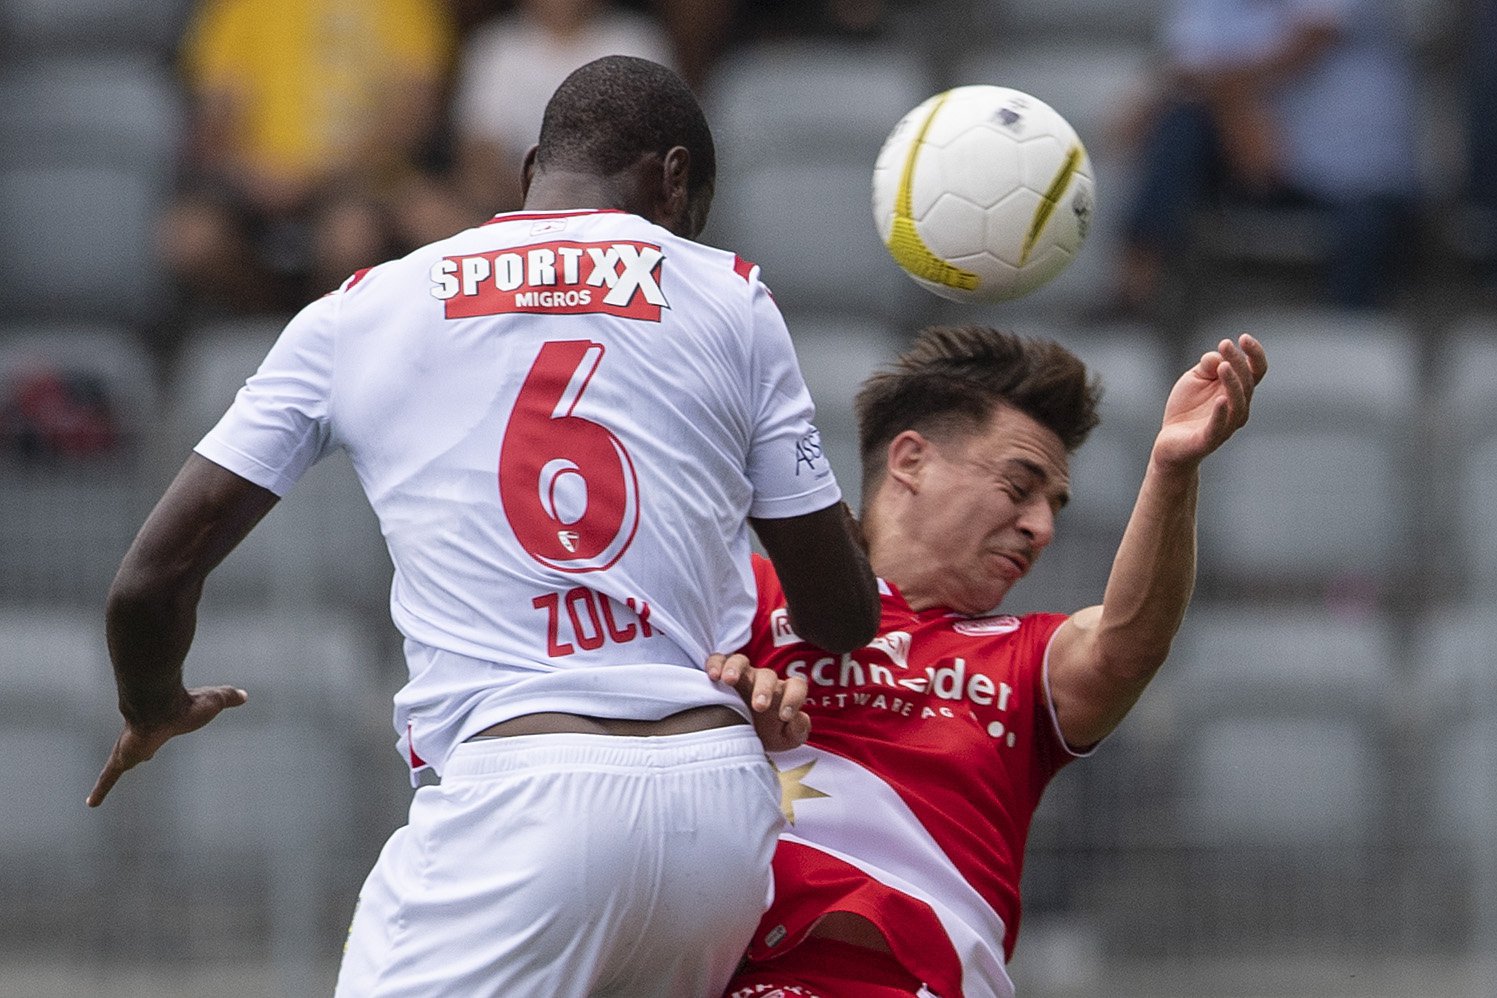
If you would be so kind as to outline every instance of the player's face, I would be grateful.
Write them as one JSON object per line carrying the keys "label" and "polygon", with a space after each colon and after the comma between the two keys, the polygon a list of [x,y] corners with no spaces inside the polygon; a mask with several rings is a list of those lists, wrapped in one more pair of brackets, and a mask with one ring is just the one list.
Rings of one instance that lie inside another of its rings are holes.
{"label": "player's face", "polygon": [[1058,435],[1012,407],[1000,407],[983,430],[934,443],[912,511],[911,533],[916,536],[930,564],[938,567],[932,583],[939,604],[964,613],[984,613],[997,607],[1014,583],[1027,573],[1054,536],[1056,515],[1068,498],[1068,459]]}

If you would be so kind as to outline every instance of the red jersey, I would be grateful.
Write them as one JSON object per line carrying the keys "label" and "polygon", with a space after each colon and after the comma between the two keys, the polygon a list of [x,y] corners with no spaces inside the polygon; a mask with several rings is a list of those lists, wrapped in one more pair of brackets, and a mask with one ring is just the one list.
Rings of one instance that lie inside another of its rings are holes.
{"label": "red jersey", "polygon": [[867,647],[837,656],[802,642],[789,628],[783,591],[768,561],[755,557],[759,605],[746,651],[755,665],[807,679],[813,728],[806,747],[772,756],[780,774],[787,825],[775,855],[775,897],[749,947],[750,960],[767,961],[799,944],[820,916],[833,911],[854,912],[881,927],[899,961],[942,998],[1006,998],[1014,992],[1004,966],[1016,939],[1020,915],[1019,887],[1028,829],[1044,788],[1059,769],[1077,755],[1065,745],[1047,693],[1046,652],[1066,614],[968,617],[941,609],[913,611],[896,589],[881,580],[882,614],[878,634]]}

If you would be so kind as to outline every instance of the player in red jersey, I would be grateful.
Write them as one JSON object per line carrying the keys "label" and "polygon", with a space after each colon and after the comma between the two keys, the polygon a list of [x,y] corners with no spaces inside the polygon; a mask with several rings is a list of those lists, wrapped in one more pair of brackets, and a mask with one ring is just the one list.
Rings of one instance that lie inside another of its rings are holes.
{"label": "player in red jersey", "polygon": [[1163,662],[1194,587],[1196,502],[1200,463],[1246,422],[1254,388],[1266,371],[1266,352],[1252,336],[1223,341],[1181,377],[1170,394],[1133,513],[1116,556],[1101,605],[1070,614],[997,615],[994,610],[1049,543],[1068,492],[1067,462],[1096,423],[1097,390],[1080,361],[1057,345],[984,328],[928,328],[891,369],[871,377],[857,398],[864,480],[862,522],[884,602],[878,636],[865,648],[839,656],[821,651],[792,632],[774,567],[758,560],[759,609],[746,655],[758,666],[808,681],[812,732],[806,746],[776,756],[787,820],[775,857],[776,895],[727,994],[733,998],[879,998],[918,995],[1006,998],[1014,993],[1006,968],[1019,926],[1021,866],[1030,821],[1046,783],[1070,760],[1086,753],[1118,725]]}

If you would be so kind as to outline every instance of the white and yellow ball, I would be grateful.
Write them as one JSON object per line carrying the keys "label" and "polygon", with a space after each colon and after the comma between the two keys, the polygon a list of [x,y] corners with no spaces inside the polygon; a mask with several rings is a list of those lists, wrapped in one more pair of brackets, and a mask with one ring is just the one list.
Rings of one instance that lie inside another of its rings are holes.
{"label": "white and yellow ball", "polygon": [[930,98],[903,117],[885,141],[873,173],[873,211],[880,235],[896,262],[921,285],[943,297],[962,302],[1001,302],[1027,294],[1057,276],[1082,249],[1095,206],[1093,169],[1079,137],[1065,119],[1044,102],[1020,91],[989,85],[961,86]]}

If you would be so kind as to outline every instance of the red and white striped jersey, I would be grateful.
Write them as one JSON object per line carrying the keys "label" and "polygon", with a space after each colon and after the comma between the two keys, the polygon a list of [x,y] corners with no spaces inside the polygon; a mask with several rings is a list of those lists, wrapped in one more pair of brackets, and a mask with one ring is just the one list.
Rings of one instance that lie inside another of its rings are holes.
{"label": "red and white striped jersey", "polygon": [[707,703],[746,709],[734,692],[705,678],[707,655],[745,642],[754,609],[747,516],[784,519],[829,507],[841,497],[812,423],[813,409],[784,322],[754,267],[731,254],[680,237],[637,216],[615,211],[509,213],[356,276],[294,318],[222,420],[197,447],[205,457],[280,495],[332,447],[346,448],[382,527],[395,567],[391,615],[405,637],[410,680],[396,698],[395,724],[412,767],[441,766],[452,746],[493,723],[540,710],[652,720]]}
{"label": "red and white striped jersey", "polygon": [[801,642],[789,629],[782,590],[769,562],[755,558],[760,603],[747,653],[754,664],[808,680],[812,733],[806,747],[775,755],[787,821],[775,858],[775,897],[751,943],[749,958],[765,962],[799,943],[821,915],[835,911],[856,912],[880,926],[900,962],[942,998],[1005,998],[1014,992],[1005,968],[1019,928],[1022,859],[1031,818],[1049,779],[1076,755],[1064,744],[1047,692],[1046,658],[1050,640],[1066,617],[1060,614],[969,617],[938,609],[914,612],[895,588],[881,580],[882,616],[877,637],[865,648],[838,657]]}

